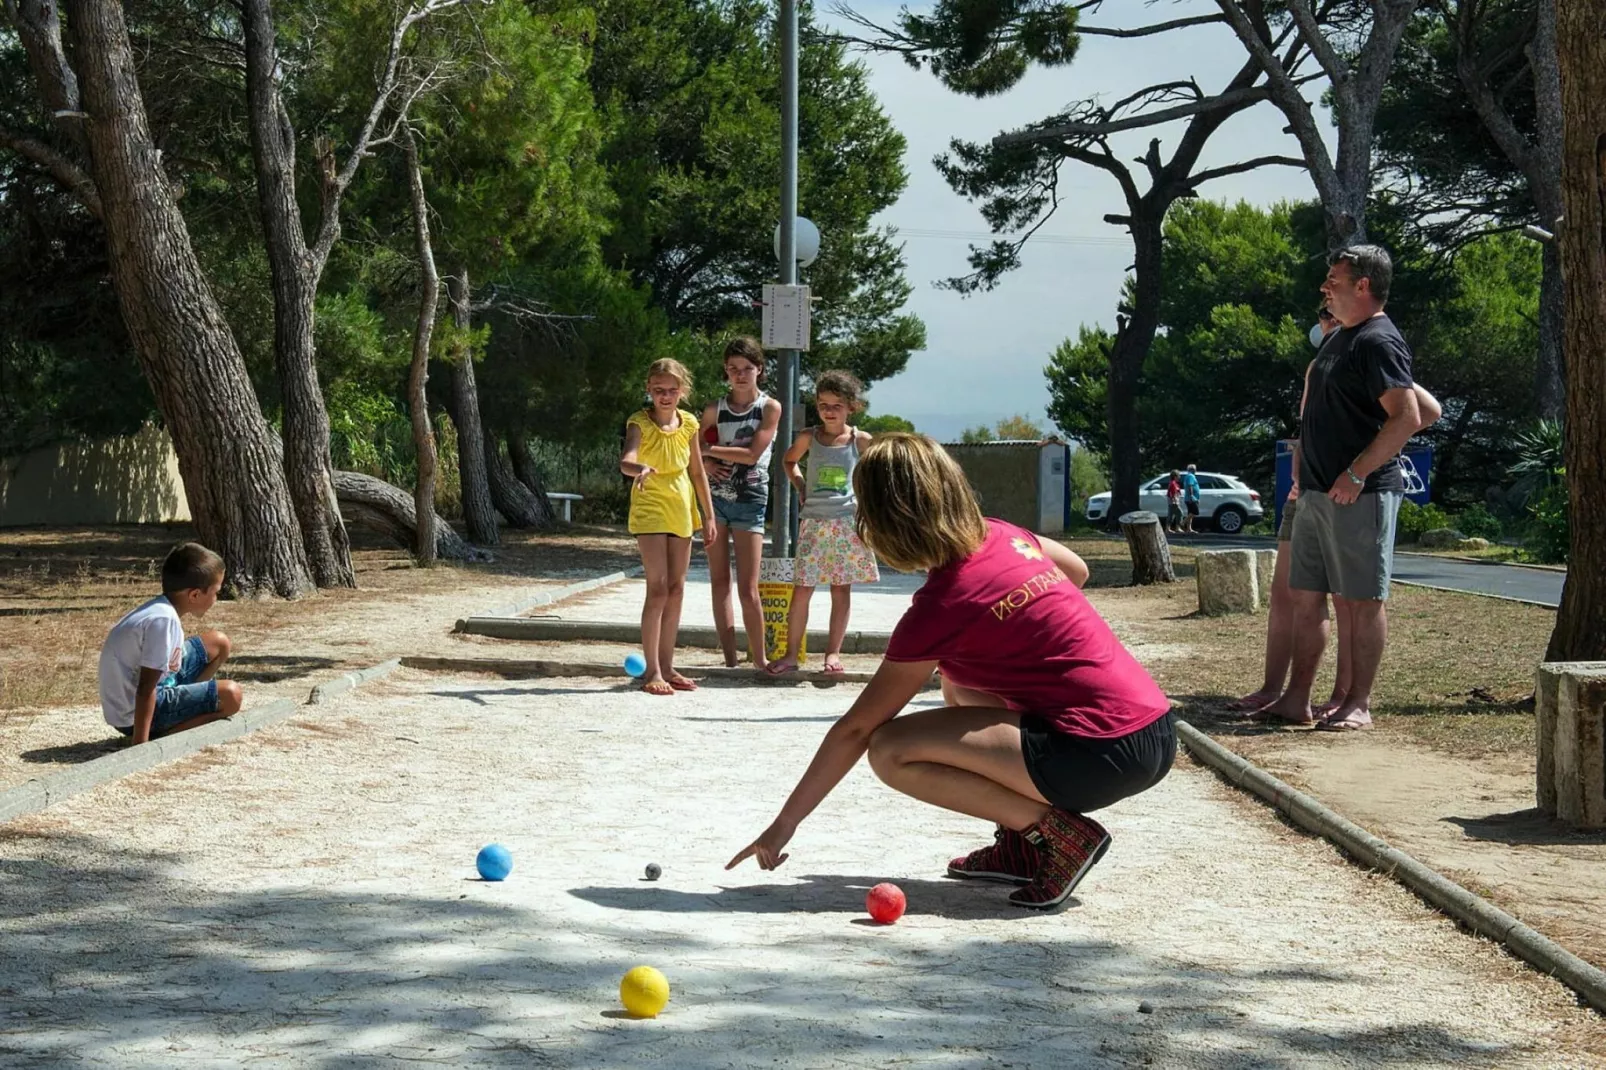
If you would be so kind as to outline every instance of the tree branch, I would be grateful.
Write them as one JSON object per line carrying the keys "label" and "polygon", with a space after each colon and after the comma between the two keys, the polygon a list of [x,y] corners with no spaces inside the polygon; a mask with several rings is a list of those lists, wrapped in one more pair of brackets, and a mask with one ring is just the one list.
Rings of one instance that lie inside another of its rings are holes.
{"label": "tree branch", "polygon": [[332,152],[322,153],[324,205],[317,238],[309,251],[316,274],[320,274],[339,235],[340,201],[354,179],[363,159],[369,152],[372,138],[396,88],[407,33],[417,23],[445,8],[468,2],[468,0],[424,0],[422,7],[410,7],[393,28],[383,69],[373,102],[343,165],[335,168]]}
{"label": "tree branch", "polygon": [[102,207],[97,188],[91,177],[65,155],[43,143],[0,126],[0,144],[43,169],[82,204],[96,218],[102,218]]}
{"label": "tree branch", "polygon": [[1144,37],[1194,26],[1226,22],[1225,16],[1217,14],[1193,16],[1168,21],[1134,29],[1111,28],[1077,25],[1075,33],[1118,38],[1131,38]]}
{"label": "tree branch", "polygon": [[1245,172],[1264,166],[1279,165],[1306,169],[1308,165],[1304,159],[1277,155],[1270,155],[1256,158],[1239,163],[1197,172],[1189,177],[1189,182],[1195,185],[1215,179]]}
{"label": "tree branch", "polygon": [[1270,88],[1262,86],[1228,91],[1216,96],[1143,114],[1094,122],[1073,122],[997,135],[992,142],[997,147],[1070,137],[1097,138],[1128,130],[1148,128],[1191,116],[1218,111],[1233,111],[1257,102],[1271,99]]}

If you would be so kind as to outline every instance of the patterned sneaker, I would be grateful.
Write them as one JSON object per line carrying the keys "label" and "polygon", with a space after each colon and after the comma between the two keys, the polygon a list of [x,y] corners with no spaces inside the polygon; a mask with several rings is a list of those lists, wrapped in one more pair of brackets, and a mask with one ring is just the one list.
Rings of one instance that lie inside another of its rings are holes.
{"label": "patterned sneaker", "polygon": [[1037,873],[1039,866],[1039,850],[1019,832],[999,826],[995,833],[995,843],[954,859],[948,865],[947,874],[954,878],[988,880],[1020,885],[1029,883]]}
{"label": "patterned sneaker", "polygon": [[1041,863],[1036,875],[1030,884],[1010,894],[1009,901],[1014,905],[1034,909],[1047,909],[1057,906],[1070,896],[1086,873],[1104,854],[1112,839],[1100,824],[1085,816],[1052,808],[1038,824],[1022,834],[1029,842],[1035,843],[1040,853]]}

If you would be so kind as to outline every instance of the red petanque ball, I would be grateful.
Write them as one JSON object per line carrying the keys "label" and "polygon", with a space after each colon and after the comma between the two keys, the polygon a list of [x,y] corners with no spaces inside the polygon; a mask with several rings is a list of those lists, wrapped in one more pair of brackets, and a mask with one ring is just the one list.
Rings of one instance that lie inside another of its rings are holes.
{"label": "red petanque ball", "polygon": [[902,917],[906,909],[906,897],[902,890],[892,883],[882,883],[873,887],[867,894],[866,905],[867,910],[872,919],[883,924],[893,924]]}

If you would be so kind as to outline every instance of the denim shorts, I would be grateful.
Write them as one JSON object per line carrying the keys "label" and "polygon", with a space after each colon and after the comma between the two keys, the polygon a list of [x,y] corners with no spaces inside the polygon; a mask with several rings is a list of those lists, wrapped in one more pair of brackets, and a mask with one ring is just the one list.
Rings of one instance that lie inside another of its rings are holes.
{"label": "denim shorts", "polygon": [[762,533],[765,529],[767,501],[744,501],[714,498],[713,502],[716,521],[731,530]]}
{"label": "denim shorts", "polygon": [[[156,703],[150,736],[155,737],[194,717],[217,712],[219,708],[216,679],[196,682],[209,660],[201,637],[191,637],[184,643],[182,660],[179,670],[163,679],[156,688]],[[126,736],[133,734],[133,726],[117,726],[117,731]]]}

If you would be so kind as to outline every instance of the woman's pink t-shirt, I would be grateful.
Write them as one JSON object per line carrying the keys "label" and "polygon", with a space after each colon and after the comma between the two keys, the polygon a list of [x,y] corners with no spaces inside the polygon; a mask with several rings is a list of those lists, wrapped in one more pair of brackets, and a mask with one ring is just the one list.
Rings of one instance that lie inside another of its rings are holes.
{"label": "woman's pink t-shirt", "polygon": [[1170,702],[1135,658],[1126,650],[1075,584],[1047,557],[1034,534],[1003,521],[988,518],[988,535],[981,547],[965,558],[932,571],[894,631],[885,656],[891,661],[937,661],[944,676],[957,685],[998,695],[1009,709],[1037,714],[1066,734],[1095,738],[1118,738],[1146,726],[1166,714]]}

